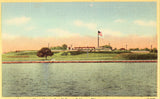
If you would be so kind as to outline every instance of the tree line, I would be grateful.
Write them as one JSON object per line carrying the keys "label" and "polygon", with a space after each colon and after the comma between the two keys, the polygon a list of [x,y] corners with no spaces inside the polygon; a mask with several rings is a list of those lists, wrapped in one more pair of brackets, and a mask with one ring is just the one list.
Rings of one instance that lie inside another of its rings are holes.
{"label": "tree line", "polygon": [[[45,57],[46,60],[48,56],[52,56],[54,53],[50,50],[66,50],[68,46],[66,45],[68,44],[63,44],[62,46],[58,46],[49,48],[45,47],[41,48],[37,53],[37,56],[40,57]],[[148,51],[152,53],[157,53],[157,51],[158,53],[157,48],[150,49],[148,48],[141,49],[137,48],[130,48],[129,50],[125,49],[125,50],[130,51]],[[112,46],[108,45],[105,45],[100,47],[107,48],[108,48],[112,50],[113,51],[118,49],[116,48],[112,49]]]}

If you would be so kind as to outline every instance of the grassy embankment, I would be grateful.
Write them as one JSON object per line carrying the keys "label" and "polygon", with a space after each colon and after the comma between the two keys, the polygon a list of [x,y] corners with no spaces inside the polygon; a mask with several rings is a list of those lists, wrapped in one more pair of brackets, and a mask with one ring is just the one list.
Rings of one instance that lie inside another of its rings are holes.
{"label": "grassy embankment", "polygon": [[[61,51],[59,52],[54,52],[54,55],[52,57],[48,57],[48,60],[150,60],[155,59],[153,60],[157,59],[157,53],[128,53],[130,52],[126,53],[125,51],[119,51],[107,52],[103,51],[99,52],[89,52],[87,55],[87,52],[69,51]],[[46,58],[40,57],[37,56],[37,51],[20,51],[18,52],[12,52],[6,53],[2,55],[2,60],[5,61],[38,61],[43,60]]]}

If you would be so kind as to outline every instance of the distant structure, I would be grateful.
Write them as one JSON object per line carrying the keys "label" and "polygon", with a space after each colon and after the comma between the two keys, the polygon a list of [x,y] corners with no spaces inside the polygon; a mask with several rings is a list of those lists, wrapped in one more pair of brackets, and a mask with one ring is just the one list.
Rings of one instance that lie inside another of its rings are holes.
{"label": "distant structure", "polygon": [[67,50],[73,50],[72,44],[71,46],[67,47]]}
{"label": "distant structure", "polygon": [[71,47],[66,48],[69,50],[71,50]]}
{"label": "distant structure", "polygon": [[97,43],[98,46],[97,47],[99,48],[99,36],[102,36],[102,32],[98,30],[98,45]]}
{"label": "distant structure", "polygon": [[85,50],[90,49],[91,50],[95,49],[95,47],[74,47],[74,50]]}
{"label": "distant structure", "polygon": [[127,50],[125,48],[121,48],[118,50]]}
{"label": "distant structure", "polygon": [[112,51],[112,49],[111,48],[107,48],[103,46],[102,46],[98,48],[100,49],[98,50],[107,51]]}
{"label": "distant structure", "polygon": [[128,46],[126,43],[126,49],[127,51],[127,46]]}

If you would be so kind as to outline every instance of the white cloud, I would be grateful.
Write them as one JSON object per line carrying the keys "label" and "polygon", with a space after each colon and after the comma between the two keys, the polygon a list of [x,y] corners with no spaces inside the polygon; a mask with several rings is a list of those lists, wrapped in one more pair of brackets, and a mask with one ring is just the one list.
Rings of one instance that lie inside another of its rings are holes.
{"label": "white cloud", "polygon": [[113,22],[119,23],[122,23],[126,21],[127,20],[122,19],[118,19]]}
{"label": "white cloud", "polygon": [[81,27],[85,27],[91,30],[95,30],[97,26],[97,24],[93,23],[87,23],[80,20],[76,20],[75,22],[74,20],[74,24],[77,26]]}
{"label": "white cloud", "polygon": [[116,31],[108,29],[102,29],[102,31],[101,29],[102,35],[106,35],[113,36],[117,36],[122,37],[120,36],[125,36],[122,32],[118,31]]}
{"label": "white cloud", "polygon": [[52,33],[55,37],[66,37],[79,36],[79,34],[77,33],[73,33],[66,30],[61,29],[57,28],[55,29],[48,29],[47,31],[48,33]]}
{"label": "white cloud", "polygon": [[156,26],[156,22],[151,20],[149,21],[139,20],[135,20],[134,23],[135,24],[142,26]]}
{"label": "white cloud", "polygon": [[[101,31],[103,36],[101,37],[104,37],[104,35],[113,36],[125,36],[125,34],[119,31],[116,31],[109,29],[104,28],[99,30]],[[77,21],[74,21],[74,23],[76,26],[83,27],[87,27],[88,29],[95,30],[97,29],[97,24],[91,23],[87,23],[79,20],[75,20]],[[117,20],[117,22],[122,22],[123,21],[124,23],[125,20]]]}
{"label": "white cloud", "polygon": [[12,25],[17,25],[24,24],[31,20],[31,18],[29,17],[21,16],[23,17],[18,17],[6,20],[7,24]]}

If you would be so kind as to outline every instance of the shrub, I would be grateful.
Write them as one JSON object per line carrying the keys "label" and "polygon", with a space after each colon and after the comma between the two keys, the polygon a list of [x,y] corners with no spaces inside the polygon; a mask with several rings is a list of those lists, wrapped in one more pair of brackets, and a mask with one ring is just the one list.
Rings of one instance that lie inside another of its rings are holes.
{"label": "shrub", "polygon": [[119,50],[115,51],[95,51],[90,53],[101,53],[114,54],[127,53],[130,53],[130,51],[122,51]]}
{"label": "shrub", "polygon": [[65,56],[66,56],[70,53],[68,52],[64,52],[60,55]]}
{"label": "shrub", "polygon": [[47,60],[47,56],[52,56],[53,54],[49,48],[43,47],[45,48],[41,48],[37,53],[37,56],[40,57],[45,57]]}
{"label": "shrub", "polygon": [[70,51],[70,54],[73,55],[80,55],[78,54],[86,53],[86,52],[78,50],[79,51]]}
{"label": "shrub", "polygon": [[158,52],[156,48],[154,48],[149,52],[153,53],[157,53]]}
{"label": "shrub", "polygon": [[126,59],[132,60],[136,60],[147,59],[157,59],[157,54],[151,53],[146,53],[148,54],[144,53],[146,54],[138,53],[130,53],[128,54],[121,54],[120,56]]}

